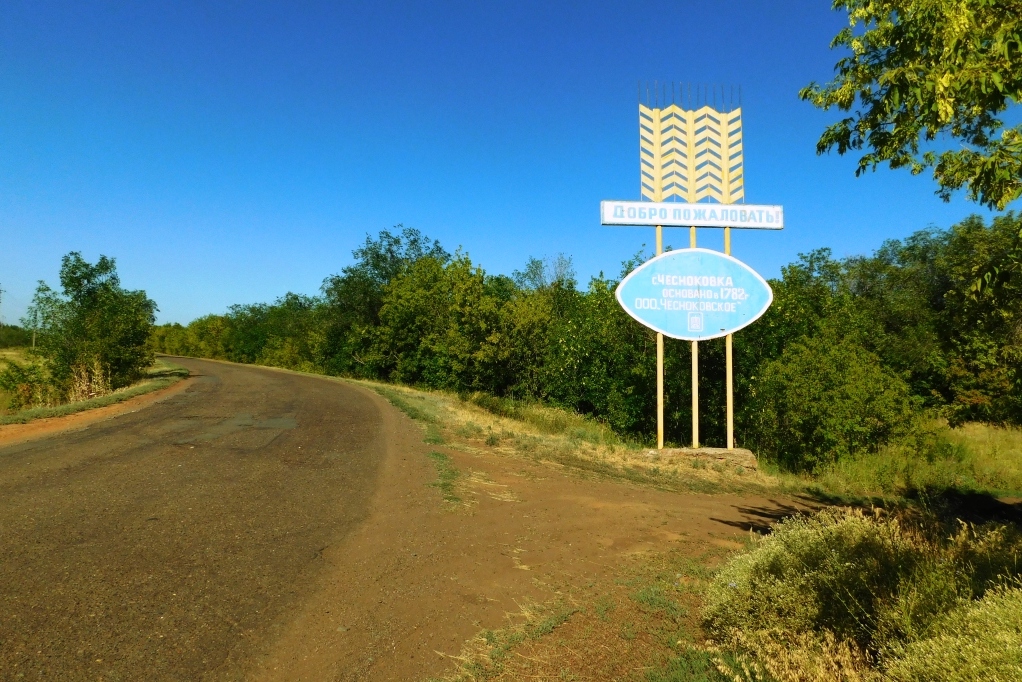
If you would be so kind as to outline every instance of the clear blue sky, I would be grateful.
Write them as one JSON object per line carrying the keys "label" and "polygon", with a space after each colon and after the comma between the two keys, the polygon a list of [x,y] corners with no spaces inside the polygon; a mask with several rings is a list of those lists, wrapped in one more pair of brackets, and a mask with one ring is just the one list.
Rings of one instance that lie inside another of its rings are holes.
{"label": "clear blue sky", "polygon": [[[160,304],[160,321],[186,321],[229,305],[272,300],[287,291],[315,294],[323,278],[342,269],[363,237],[399,223],[418,228],[453,250],[460,245],[489,272],[510,273],[532,256],[572,255],[582,283],[601,270],[616,277],[622,261],[652,239],[651,229],[600,227],[600,199],[638,199],[636,83],[641,78],[743,86],[747,202],[784,204],[788,227],[782,232],[743,232],[734,239],[734,254],[770,278],[802,251],[830,245],[838,256],[870,252],[883,241],[934,225],[944,227],[979,209],[961,198],[947,205],[934,196],[931,178],[886,170],[855,179],[853,158],[815,155],[815,140],[835,114],[822,114],[796,99],[801,85],[829,79],[838,56],[827,46],[846,18],[829,10],[829,0],[697,2],[301,2],[65,2],[6,0],[0,4],[0,278],[3,320],[13,323],[24,312],[38,278],[55,284],[61,255],[76,249],[92,261],[102,253],[116,258],[124,286],[144,289]],[[720,231],[704,230],[700,244],[720,249]],[[683,246],[687,237],[679,232],[667,240]]]}

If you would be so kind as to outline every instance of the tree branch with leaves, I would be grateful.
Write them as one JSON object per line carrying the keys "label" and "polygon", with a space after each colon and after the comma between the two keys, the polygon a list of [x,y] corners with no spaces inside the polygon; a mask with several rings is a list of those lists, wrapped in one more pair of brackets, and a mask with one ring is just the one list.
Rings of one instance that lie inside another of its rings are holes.
{"label": "tree branch with leaves", "polygon": [[[814,82],[799,92],[801,98],[824,110],[835,108],[853,114],[828,127],[817,143],[817,153],[862,151],[856,175],[884,163],[919,174],[932,167],[938,195],[947,202],[955,191],[965,189],[970,200],[999,211],[1022,194],[1022,124],[1007,128],[1001,116],[1022,99],[1022,0],[834,0],[833,8],[847,11],[850,24],[833,39],[831,48],[846,48],[851,53],[837,62],[835,79],[823,86]],[[943,140],[959,143],[957,148],[939,149]]]}

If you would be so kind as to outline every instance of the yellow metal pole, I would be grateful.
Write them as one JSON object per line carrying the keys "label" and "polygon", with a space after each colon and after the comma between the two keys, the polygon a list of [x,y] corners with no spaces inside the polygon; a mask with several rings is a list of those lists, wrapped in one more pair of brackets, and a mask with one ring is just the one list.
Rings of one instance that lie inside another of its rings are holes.
{"label": "yellow metal pole", "polygon": [[[733,372],[733,334],[728,334],[725,341],[726,345],[726,446],[729,450],[734,448],[734,407]],[[727,255],[731,255],[731,227],[724,227],[724,248]]]}
{"label": "yellow metal pole", "polygon": [[[698,395],[698,341],[691,341],[691,351],[692,398],[692,448],[699,448],[699,418]],[[697,231],[695,226],[690,227],[690,248],[696,248],[697,240]]]}
{"label": "yellow metal pole", "polygon": [[[664,445],[664,335],[658,331],[657,336],[657,435],[658,449],[663,449]],[[663,253],[663,249],[662,226],[656,226],[656,254],[659,255]]]}
{"label": "yellow metal pole", "polygon": [[726,367],[727,397],[727,415],[726,420],[727,442],[726,448],[730,449],[734,449],[734,405],[733,382],[733,334],[728,334],[725,339],[726,347]]}
{"label": "yellow metal pole", "polygon": [[698,397],[698,341],[691,341],[691,348],[692,378],[692,448],[699,448],[699,420]]}

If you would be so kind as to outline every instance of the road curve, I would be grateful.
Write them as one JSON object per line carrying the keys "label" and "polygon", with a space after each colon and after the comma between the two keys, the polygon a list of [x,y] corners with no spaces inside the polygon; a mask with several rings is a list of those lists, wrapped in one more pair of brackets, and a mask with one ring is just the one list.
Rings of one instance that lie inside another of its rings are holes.
{"label": "road curve", "polygon": [[70,433],[0,449],[0,680],[237,680],[250,656],[268,643],[285,623],[289,611],[308,594],[322,569],[321,551],[343,539],[365,518],[386,446],[378,407],[360,389],[324,379],[230,364],[181,358],[195,376],[189,389],[143,410]]}

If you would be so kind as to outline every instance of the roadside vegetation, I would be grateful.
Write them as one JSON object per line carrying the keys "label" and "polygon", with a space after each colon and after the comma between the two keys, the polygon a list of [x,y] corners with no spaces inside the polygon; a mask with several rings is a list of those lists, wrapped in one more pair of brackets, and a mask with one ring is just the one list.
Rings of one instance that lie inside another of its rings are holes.
{"label": "roadside vegetation", "polygon": [[6,327],[0,338],[3,348],[0,352],[0,424],[23,422],[43,416],[56,416],[113,403],[168,385],[181,376],[183,369],[167,363],[154,363],[154,352],[149,342],[157,305],[142,291],[130,291],[121,287],[114,260],[102,255],[96,264],[87,263],[77,252],[63,257],[59,292],[40,282],[22,327]]}
{"label": "roadside vegetation", "polygon": [[[835,260],[825,249],[802,256],[771,283],[776,300],[764,318],[735,337],[738,442],[777,470],[798,474],[851,476],[856,464],[871,456],[940,465],[901,471],[890,485],[929,485],[928,470],[936,475],[964,456],[955,445],[955,429],[974,422],[1009,428],[1022,424],[1022,280],[1002,275],[997,285],[975,290],[976,273],[1010,260],[1022,237],[1022,219],[1010,213],[987,224],[973,217],[947,230],[929,230],[886,244],[874,255]],[[612,294],[617,281],[599,276],[581,290],[566,258],[530,262],[512,277],[488,275],[461,253],[451,256],[438,244],[407,228],[399,234],[384,232],[355,250],[355,263],[324,281],[322,297],[286,296],[273,304],[235,306],[226,314],[155,328],[152,345],[159,352],[227,359],[489,397],[522,410],[531,405],[558,407],[582,415],[628,442],[651,443],[654,430],[654,335],[622,312]],[[723,341],[700,345],[704,443],[721,447],[724,439]],[[681,343],[667,343],[667,441],[684,445],[690,420],[688,347]],[[1019,489],[1017,477],[994,481],[994,472],[980,469],[958,475],[958,481],[1003,490]],[[623,266],[622,275],[645,258],[641,253]]]}
{"label": "roadside vegetation", "polygon": [[16,325],[5,325],[0,326],[0,350],[7,349],[25,347],[31,346],[32,340],[32,335],[30,331]]}
{"label": "roadside vegetation", "polygon": [[[988,471],[987,481],[1014,481],[1022,454],[1022,431],[974,424],[940,432],[955,454],[929,464],[882,453],[854,461],[856,466],[811,477],[781,472],[752,472],[698,463],[698,459],[653,460],[648,449],[620,438],[603,424],[566,410],[472,394],[459,395],[363,381],[424,426],[424,439],[437,448],[535,460],[571,473],[678,491],[800,494],[804,502],[842,500],[846,506],[822,506],[819,512],[790,516],[766,535],[750,534],[744,546],[734,550],[715,547],[636,556],[622,564],[613,583],[565,586],[557,599],[545,604],[525,603],[499,628],[479,632],[452,661],[455,669],[445,680],[628,679],[652,682],[732,681],[933,680],[1022,679],[1022,655],[1015,644],[1022,635],[1022,508],[994,496],[975,472]],[[452,511],[471,508],[471,481],[440,451],[432,451],[438,467],[436,486]],[[943,468],[942,473],[913,474],[905,466]],[[914,486],[921,479],[931,487]]]}
{"label": "roadside vegetation", "polygon": [[[554,408],[531,403],[523,404],[478,393],[459,395],[441,391],[425,391],[375,382],[359,381],[374,390],[425,427],[425,443],[470,452],[485,452],[507,457],[518,457],[555,466],[576,475],[626,481],[665,490],[704,492],[760,492],[779,489],[788,484],[787,480],[764,474],[756,470],[708,457],[676,458],[665,456],[619,436],[604,424],[561,408]],[[791,488],[802,490],[802,481],[791,479]]]}
{"label": "roadside vegetation", "polygon": [[[845,506],[792,520],[733,555],[645,557],[621,568],[620,585],[566,591],[559,603],[527,605],[502,628],[470,641],[453,679],[776,680],[936,680],[953,668],[965,679],[1018,679],[1011,661],[987,649],[1018,631],[1011,617],[992,630],[984,625],[1010,612],[1018,597],[1018,508],[998,500],[1022,492],[1022,281],[1012,274],[1022,237],[1022,219],[1010,213],[987,224],[978,218],[888,243],[872,255],[836,260],[825,249],[802,256],[771,283],[776,300],[764,318],[735,337],[738,444],[756,451],[760,467],[751,471],[709,460],[664,458],[649,449],[653,433],[654,337],[620,310],[612,294],[617,281],[602,276],[579,288],[567,258],[530,262],[512,277],[488,275],[461,253],[452,255],[414,230],[382,233],[355,251],[355,263],[324,282],[322,297],[287,296],[273,304],[237,306],[222,315],[155,329],[152,346],[158,351],[272,365],[363,380],[424,425],[438,471],[436,486],[451,511],[471,510],[470,478],[443,455],[457,449],[533,459],[581,476],[598,476],[666,490],[796,494],[813,504]],[[705,442],[720,446],[723,435],[723,343],[701,344]],[[668,440],[683,445],[689,424],[688,347],[667,344]],[[730,583],[774,590],[769,604],[743,598]],[[647,256],[640,254],[622,266],[623,275]],[[813,612],[842,620],[813,619]]]}

